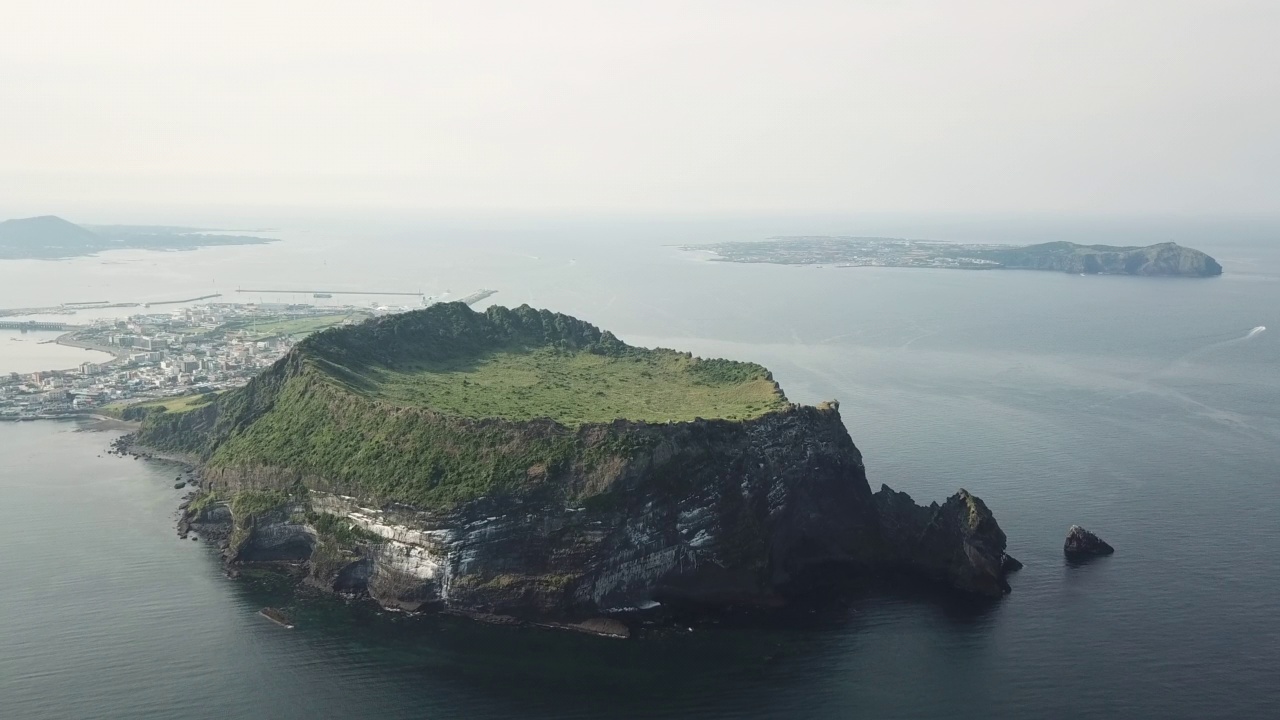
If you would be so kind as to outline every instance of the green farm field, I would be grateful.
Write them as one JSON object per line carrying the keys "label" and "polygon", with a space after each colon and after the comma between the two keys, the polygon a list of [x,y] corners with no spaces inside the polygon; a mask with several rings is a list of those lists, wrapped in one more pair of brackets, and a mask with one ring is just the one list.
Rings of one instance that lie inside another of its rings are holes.
{"label": "green farm field", "polygon": [[180,413],[207,404],[213,400],[216,395],[210,394],[193,394],[143,401],[121,401],[108,404],[98,408],[97,412],[113,417],[121,417],[126,408],[132,408],[150,410],[163,407],[165,412]]}
{"label": "green farm field", "polygon": [[316,332],[348,322],[359,322],[369,317],[366,313],[355,312],[290,319],[265,320],[254,323],[241,321],[233,325],[224,326],[230,329],[237,328],[247,332],[252,340],[264,340],[276,337],[289,337],[297,340]]}

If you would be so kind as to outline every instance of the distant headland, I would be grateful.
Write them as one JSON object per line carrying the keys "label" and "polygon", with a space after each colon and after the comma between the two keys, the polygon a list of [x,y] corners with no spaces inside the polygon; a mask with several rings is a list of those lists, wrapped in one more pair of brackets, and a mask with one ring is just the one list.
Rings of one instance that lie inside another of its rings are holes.
{"label": "distant headland", "polygon": [[1192,277],[1210,277],[1222,274],[1222,266],[1206,253],[1169,242],[1142,247],[1125,247],[1054,242],[1023,246],[987,244],[962,244],[892,238],[805,236],[772,238],[762,241],[683,246],[683,250],[712,252],[716,255],[713,260],[725,262],[807,265],[830,265],[838,267],[911,267],[990,270],[999,269],[1029,269],[1085,274]]}
{"label": "distant headland", "polygon": [[190,250],[210,246],[260,244],[274,242],[272,238],[222,233],[198,228],[166,226],[102,225],[81,226],[56,216],[40,216],[0,221],[0,259],[58,259],[92,255],[105,251],[119,249]]}

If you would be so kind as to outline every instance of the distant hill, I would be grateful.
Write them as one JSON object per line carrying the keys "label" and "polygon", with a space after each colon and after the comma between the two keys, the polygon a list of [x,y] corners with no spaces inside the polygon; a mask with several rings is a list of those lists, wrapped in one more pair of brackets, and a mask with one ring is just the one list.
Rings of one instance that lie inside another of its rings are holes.
{"label": "distant hill", "polygon": [[1084,274],[1101,274],[1184,277],[1210,277],[1222,274],[1223,268],[1215,259],[1200,251],[1169,242],[1143,247],[1126,246],[1082,245],[1069,242],[1052,242],[1026,246],[940,242],[899,238],[831,236],[802,236],[798,237],[778,237],[752,242],[737,241],[706,245],[683,246],[684,250],[714,253],[712,260],[721,262],[860,267],[895,267],[978,270],[1024,269]]}
{"label": "distant hill", "polygon": [[194,228],[162,226],[81,226],[56,216],[49,215],[29,218],[13,219],[0,222],[0,259],[56,259],[96,254],[102,251],[118,249],[189,250],[207,246],[272,243],[270,238],[243,235],[209,234]]}
{"label": "distant hill", "polygon": [[7,220],[0,223],[0,257],[62,257],[92,253],[107,247],[106,241],[94,232],[56,216],[49,215],[28,218]]}
{"label": "distant hill", "polygon": [[1207,277],[1222,275],[1222,267],[1215,259],[1200,251],[1169,242],[1143,247],[1122,247],[1099,245],[1080,245],[1068,242],[1052,242],[1016,248],[987,250],[977,256],[997,262],[1006,268],[1044,270],[1090,274],[1118,274],[1152,276]]}

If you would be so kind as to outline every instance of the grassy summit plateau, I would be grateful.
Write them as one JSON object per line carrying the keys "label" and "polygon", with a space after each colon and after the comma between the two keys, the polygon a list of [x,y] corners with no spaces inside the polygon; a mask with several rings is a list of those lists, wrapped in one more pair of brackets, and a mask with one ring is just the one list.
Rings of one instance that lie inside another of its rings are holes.
{"label": "grassy summit plateau", "polygon": [[782,400],[768,374],[760,366],[694,358],[668,350],[639,351],[615,356],[545,347],[503,349],[481,357],[377,370],[369,374],[376,386],[372,395],[398,405],[427,407],[446,413],[472,417],[500,417],[519,420],[547,417],[570,426],[624,419],[655,422],[692,420],[697,417],[735,419],[754,417],[777,407]]}
{"label": "grassy summit plateau", "polygon": [[650,422],[688,421],[697,418],[747,419],[784,406],[786,401],[766,369],[758,365],[724,360],[706,360],[671,350],[634,348],[574,318],[524,307],[513,310],[497,307],[481,314],[450,304],[398,317],[360,327],[331,331],[303,344],[302,351],[338,385],[364,397],[402,407],[420,407],[459,417],[522,420],[546,418],[571,427],[622,419]]}
{"label": "grassy summit plateau", "polygon": [[[643,426],[703,420],[747,421],[788,408],[787,400],[766,369],[756,364],[696,357],[672,350],[635,348],[581,320],[543,310],[494,307],[481,314],[458,302],[313,334],[246,387],[222,395],[208,405],[148,417],[138,437],[145,445],[198,454],[214,477],[234,478],[234,486],[282,488],[290,483],[382,501],[437,508],[491,493],[523,492],[562,480],[585,486],[603,483],[608,466],[661,439]],[[602,489],[586,486],[568,491],[579,499]]]}

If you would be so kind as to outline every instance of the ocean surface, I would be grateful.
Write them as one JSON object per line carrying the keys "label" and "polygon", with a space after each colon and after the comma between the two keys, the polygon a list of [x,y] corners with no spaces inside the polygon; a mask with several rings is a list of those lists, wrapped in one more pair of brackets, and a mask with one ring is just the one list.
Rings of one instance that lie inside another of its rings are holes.
{"label": "ocean surface", "polygon": [[[587,318],[630,342],[762,362],[796,402],[836,399],[875,488],[882,482],[928,502],[965,488],[985,499],[1009,537],[1009,551],[1025,563],[1003,601],[968,601],[905,589],[868,589],[830,607],[614,641],[552,631],[514,630],[449,619],[410,618],[293,589],[269,575],[228,581],[211,549],[175,534],[174,468],[105,455],[113,434],[78,422],[0,423],[0,718],[989,718],[993,717],[1274,718],[1280,701],[1280,224],[1255,220],[1014,221],[877,218],[648,221],[456,220],[281,228],[279,244],[170,253],[129,251],[63,261],[0,261],[0,307],[171,299],[220,292],[234,300],[260,299],[235,289],[397,290],[462,296],[484,286],[500,291],[482,305],[530,303]],[[798,267],[714,263],[678,244],[820,233],[965,240],[1142,244],[1171,239],[1215,255],[1227,274],[1207,280],[1084,277],[1053,273]],[[0,372],[76,366],[84,350],[38,357],[35,343],[0,340]],[[1064,562],[1060,543],[1073,522],[1093,529],[1117,548],[1116,555],[1077,565]],[[255,614],[264,605],[282,605],[297,617],[297,629],[283,630]]]}
{"label": "ocean surface", "polygon": [[65,370],[75,368],[85,362],[101,363],[110,360],[112,356],[108,353],[60,345],[52,342],[63,333],[55,331],[31,331],[0,329],[0,361],[0,374],[17,373],[22,374],[50,370]]}

